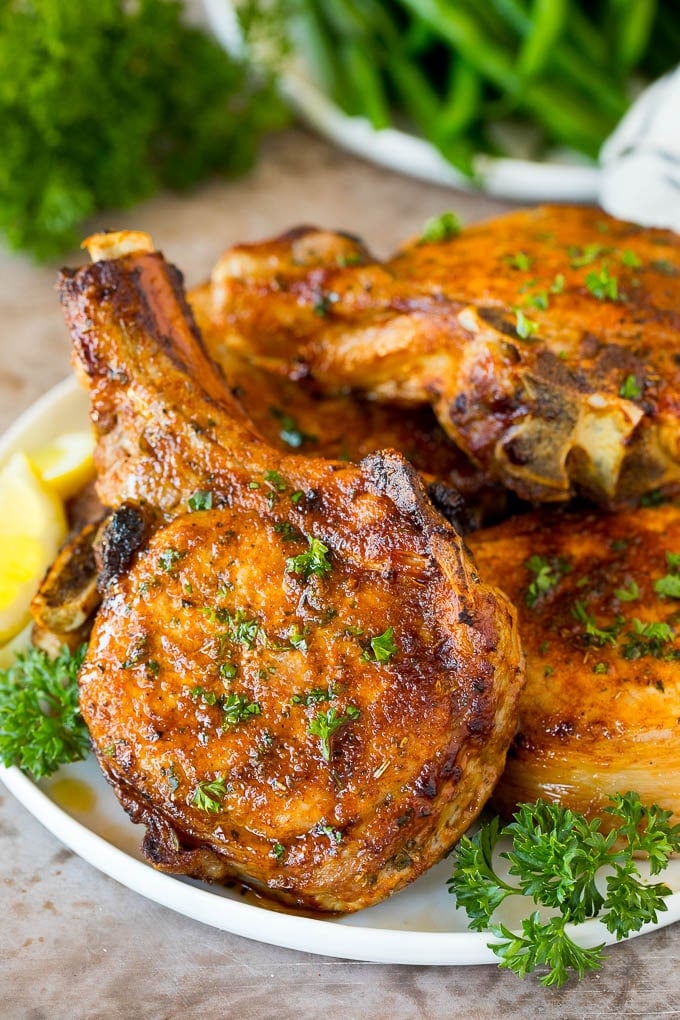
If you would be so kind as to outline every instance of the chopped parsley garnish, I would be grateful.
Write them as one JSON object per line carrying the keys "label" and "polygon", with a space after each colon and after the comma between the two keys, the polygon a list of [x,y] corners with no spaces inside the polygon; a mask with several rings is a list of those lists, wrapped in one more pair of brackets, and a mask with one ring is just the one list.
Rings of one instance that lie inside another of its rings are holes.
{"label": "chopped parsley garnish", "polygon": [[522,339],[529,339],[538,329],[538,323],[527,317],[521,309],[515,309],[516,316],[515,329],[517,335]]}
{"label": "chopped parsley garnish", "polygon": [[523,251],[516,252],[518,253],[505,256],[504,261],[512,268],[522,271],[529,271],[533,263],[533,258]]}
{"label": "chopped parsley garnish", "polygon": [[327,293],[318,292],[315,296],[313,307],[314,313],[320,317],[325,318],[331,308],[339,299],[339,295],[334,292],[325,292]]}
{"label": "chopped parsley garnish", "polygon": [[306,627],[302,630],[295,624],[290,627],[288,634],[288,639],[292,647],[302,652],[306,652],[308,649],[306,638]]}
{"label": "chopped parsley garnish", "polygon": [[621,253],[620,258],[623,265],[632,268],[639,268],[642,264],[642,262],[633,250],[626,249]]}
{"label": "chopped parsley garnish", "polygon": [[642,395],[642,390],[633,374],[629,374],[619,388],[619,396],[625,399],[632,400],[638,399]]}
{"label": "chopped parsley garnish", "polygon": [[296,506],[300,503],[304,496],[304,492],[301,490],[297,490],[292,493],[290,498],[292,503]]}
{"label": "chopped parsley garnish", "polygon": [[601,647],[607,644],[616,645],[618,635],[620,634],[623,623],[618,619],[616,623],[604,628],[600,628],[592,615],[588,613],[584,602],[577,601],[572,608],[572,614],[580,623],[584,624],[585,635],[588,642]]}
{"label": "chopped parsley garnish", "polygon": [[276,522],[274,530],[281,535],[284,542],[288,542],[301,540],[303,537],[302,533],[298,528],[286,521]]}
{"label": "chopped parsley garnish", "polygon": [[217,697],[215,693],[211,691],[206,691],[200,684],[193,687],[191,693],[191,697],[194,701],[200,698],[203,703],[211,706],[215,705],[217,701]]}
{"label": "chopped parsley garnish", "polygon": [[447,211],[439,215],[429,218],[425,223],[419,241],[420,244],[431,243],[441,243],[452,239],[460,234],[462,227],[459,217],[452,211]]}
{"label": "chopped parsley garnish", "polygon": [[648,508],[657,508],[669,502],[669,496],[660,489],[654,489],[647,493],[643,494],[640,500],[640,506]]}
{"label": "chopped parsley garnish", "polygon": [[680,270],[672,263],[667,260],[654,260],[651,264],[652,269],[664,275],[670,276],[674,277],[680,275]]}
{"label": "chopped parsley garnish", "polygon": [[534,580],[529,584],[525,597],[526,603],[531,609],[538,603],[539,599],[557,586],[563,575],[570,572],[571,568],[570,564],[562,557],[550,560],[535,553],[524,564],[525,568],[534,575]]}
{"label": "chopped parsley garnish", "polygon": [[669,574],[657,580],[654,584],[654,591],[661,596],[668,598],[680,599],[680,574]]}
{"label": "chopped parsley garnish", "polygon": [[279,472],[274,470],[269,470],[265,472],[264,477],[265,481],[278,493],[282,493],[286,491],[286,485],[285,481]]}
{"label": "chopped parsley garnish", "polygon": [[[562,986],[572,972],[582,977],[586,971],[601,968],[603,945],[585,949],[573,942],[566,925],[599,916],[606,928],[620,940],[656,920],[672,890],[666,884],[647,882],[638,871],[636,856],[647,855],[652,877],[666,869],[672,854],[680,852],[680,825],[671,824],[672,813],[654,805],[646,808],[636,793],[611,796],[613,806],[604,810],[618,819],[615,827],[606,834],[601,831],[601,819],[589,819],[560,805],[543,801],[519,806],[510,824],[502,826],[497,816],[483,825],[473,837],[463,836],[456,847],[453,873],[448,885],[458,905],[467,911],[473,931],[491,931],[497,941],[490,944],[502,967],[523,977],[538,967],[549,967],[539,981],[544,986]],[[517,934],[494,920],[495,911],[508,896],[528,896],[532,909]],[[509,861],[508,878],[497,875],[494,865],[496,846],[503,837],[512,840],[512,848],[501,855]],[[545,907],[557,913],[544,919],[535,907]],[[603,867],[606,875],[599,881]]]}
{"label": "chopped parsley garnish", "polygon": [[336,689],[333,684],[327,688],[314,688],[303,694],[297,694],[292,696],[290,700],[292,704],[311,705],[331,701],[336,695]]}
{"label": "chopped parsley garnish", "polygon": [[361,656],[361,660],[382,663],[388,663],[399,650],[393,639],[394,635],[393,627],[389,626],[382,634],[370,639],[368,645]]}
{"label": "chopped parsley garnish", "polygon": [[217,813],[221,810],[222,801],[226,793],[226,786],[221,777],[211,781],[203,781],[199,782],[191,798],[191,803],[200,810],[211,813]]}
{"label": "chopped parsley garnish", "polygon": [[133,639],[127,650],[127,657],[120,667],[124,670],[130,669],[141,664],[145,660],[148,650],[148,635],[139,635]]}
{"label": "chopped parsley garnish", "polygon": [[247,721],[253,717],[261,714],[261,705],[257,702],[249,702],[246,697],[232,692],[223,700],[222,705],[224,715],[223,720],[224,724],[230,726],[234,726],[242,722]]}
{"label": "chopped parsley garnish", "polygon": [[0,762],[7,767],[15,765],[36,779],[51,775],[60,765],[86,758],[90,749],[89,735],[78,708],[77,674],[85,653],[85,645],[72,653],[66,648],[53,660],[39,648],[32,647],[17,655],[9,669],[0,671]]}
{"label": "chopped parsley garnish", "polygon": [[654,591],[662,597],[680,599],[680,554],[667,552],[666,556],[669,572],[663,577],[657,580],[654,585]]}
{"label": "chopped parsley garnish", "polygon": [[340,267],[344,268],[364,264],[365,260],[365,256],[358,252],[351,252],[347,253],[339,254],[336,259],[336,264]]}
{"label": "chopped parsley garnish", "polygon": [[618,301],[620,298],[618,287],[618,278],[610,274],[607,267],[603,266],[599,271],[593,271],[587,274],[585,282],[587,288],[592,295],[601,301],[607,300]]}
{"label": "chopped parsley garnish", "polygon": [[598,674],[607,674],[609,671],[609,664],[605,661],[598,661],[593,667],[593,673]]}
{"label": "chopped parsley garnish", "polygon": [[356,706],[349,704],[343,714],[338,714],[338,710],[332,707],[325,712],[318,713],[309,723],[308,732],[320,738],[321,752],[325,761],[331,761],[331,739],[336,730],[345,724],[357,720],[360,715],[360,711]]}
{"label": "chopped parsley garnish", "polygon": [[559,273],[555,276],[550,288],[550,294],[559,294],[564,291],[565,283],[565,278],[563,274]]}
{"label": "chopped parsley garnish", "polygon": [[280,424],[279,438],[292,448],[299,448],[306,443],[316,443],[319,438],[315,435],[306,433],[300,429],[295,419],[287,413],[276,407],[271,407],[270,411],[272,415]]}
{"label": "chopped parsley garnish", "polygon": [[329,825],[319,823],[314,829],[314,834],[321,835],[328,837],[331,842],[337,845],[341,843],[343,838],[341,830],[336,829]]}
{"label": "chopped parsley garnish", "polygon": [[603,255],[609,252],[610,248],[595,244],[589,244],[582,248],[571,246],[568,250],[570,261],[571,268],[581,268],[590,265]]}
{"label": "chopped parsley garnish", "polygon": [[329,550],[327,546],[319,540],[311,536],[307,536],[309,547],[308,551],[287,559],[286,564],[286,569],[289,573],[300,574],[306,579],[313,574],[323,577],[329,576],[332,568],[327,556]]}
{"label": "chopped parsley garnish", "polygon": [[549,300],[547,292],[545,290],[541,290],[529,295],[526,300],[526,304],[541,310],[547,310],[549,306]]}
{"label": "chopped parsley garnish", "polygon": [[277,861],[281,861],[285,855],[285,848],[283,844],[276,842],[273,846],[271,851],[272,855]]}
{"label": "chopped parsley garnish", "polygon": [[188,500],[188,508],[191,512],[209,510],[213,508],[213,492],[205,490],[196,490]]}
{"label": "chopped parsley garnish", "polygon": [[229,632],[228,633],[229,638],[236,643],[244,646],[248,649],[252,649],[254,646],[261,628],[260,622],[255,618],[247,618],[244,610],[238,608],[235,613],[228,615]]}
{"label": "chopped parsley garnish", "polygon": [[636,580],[631,580],[626,587],[620,587],[614,590],[614,594],[620,601],[629,602],[639,599],[640,595],[640,590]]}
{"label": "chopped parsley garnish", "polygon": [[237,667],[232,661],[227,661],[220,664],[218,672],[221,677],[226,680],[231,680],[237,675]]}
{"label": "chopped parsley garnish", "polygon": [[671,660],[680,659],[680,650],[667,649],[667,645],[674,639],[675,633],[673,629],[668,623],[661,621],[644,623],[638,619],[632,619],[632,630],[625,635],[626,640],[621,649],[622,657],[630,661],[649,656],[660,659]]}
{"label": "chopped parsley garnish", "polygon": [[181,552],[173,548],[168,548],[161,553],[158,559],[158,563],[162,570],[169,572],[185,557],[186,552],[182,551]]}

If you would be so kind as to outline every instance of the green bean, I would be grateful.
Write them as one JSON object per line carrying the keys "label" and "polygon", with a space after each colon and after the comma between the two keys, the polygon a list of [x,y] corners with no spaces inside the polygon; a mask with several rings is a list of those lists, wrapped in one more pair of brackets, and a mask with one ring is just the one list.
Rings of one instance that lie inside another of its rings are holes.
{"label": "green bean", "polygon": [[518,90],[519,80],[513,69],[512,63],[501,49],[489,44],[473,19],[465,12],[460,9],[451,7],[443,0],[403,0],[404,6],[427,22],[438,35],[456,50],[465,54],[467,60],[481,74],[500,88],[513,92]]}
{"label": "green bean", "polygon": [[362,45],[349,41],[340,49],[340,58],[346,70],[354,99],[354,111],[368,118],[375,129],[379,130],[388,127],[391,121],[388,106],[379,72],[375,65],[367,55]]}
{"label": "green bean", "polygon": [[482,83],[479,75],[461,56],[455,56],[451,62],[447,91],[437,117],[437,136],[448,141],[459,136],[472,124],[480,109],[482,90]]}
{"label": "green bean", "polygon": [[435,37],[429,25],[420,19],[413,17],[405,34],[403,42],[404,52],[411,56],[419,56],[432,46]]}
{"label": "green bean", "polygon": [[387,70],[405,110],[422,131],[424,135],[432,140],[432,125],[435,123],[440,103],[439,98],[423,74],[419,67],[397,53],[394,53]]}
{"label": "green bean", "polygon": [[[595,104],[617,119],[621,117],[628,105],[627,99],[622,90],[613,87],[608,76],[593,65],[588,59],[581,56],[566,39],[562,39],[555,48],[552,57],[551,66],[591,97]],[[525,39],[531,30],[532,23],[528,11],[519,0],[491,0],[496,9],[504,15],[518,32]]]}
{"label": "green bean", "polygon": [[476,177],[475,164],[476,147],[472,144],[470,140],[462,137],[457,137],[453,139],[445,139],[436,144],[442,154],[450,164],[468,178],[474,182]]}
{"label": "green bean", "polygon": [[342,2],[342,0],[334,0],[330,3],[321,2],[320,6],[327,24],[343,39],[362,39],[366,32],[370,30],[370,24],[364,16],[350,4]]}
{"label": "green bean", "polygon": [[494,43],[506,50],[514,50],[517,43],[516,32],[508,24],[505,19],[499,16],[492,4],[478,0],[456,0],[456,8],[463,11],[477,23],[477,27],[487,44]]}
{"label": "green bean", "polygon": [[559,83],[543,82],[539,88],[529,91],[522,99],[522,106],[532,114],[535,119],[548,128],[553,137],[561,143],[575,148],[594,158],[597,156],[602,141],[612,129],[615,123],[611,118],[606,118],[600,112],[585,105],[577,100]]}
{"label": "green bean", "polygon": [[610,62],[608,42],[583,12],[577,3],[571,4],[569,19],[566,26],[567,32],[577,48],[586,58],[599,66],[608,66]]}
{"label": "green bean", "polygon": [[286,0],[301,10],[318,79],[331,86],[333,97],[345,108],[367,117],[378,129],[390,123],[391,103],[405,112],[419,131],[455,165],[471,173],[474,149],[494,150],[493,140],[484,134],[491,118],[520,114],[541,128],[543,140],[568,145],[593,156],[627,107],[626,75],[639,64],[662,72],[675,62],[680,48],[680,2],[676,0],[601,0],[596,4],[580,0],[390,0]]}
{"label": "green bean", "polygon": [[657,5],[655,0],[614,0],[609,7],[616,16],[616,55],[619,66],[626,72],[637,65],[648,46],[655,18]]}
{"label": "green bean", "polygon": [[534,78],[542,74],[550,60],[555,46],[563,33],[568,9],[567,0],[534,0],[531,13],[531,28],[524,40],[517,59],[518,72],[523,79]]}
{"label": "green bean", "polygon": [[342,88],[335,70],[335,62],[333,58],[333,47],[328,36],[328,32],[313,3],[306,3],[300,10],[299,23],[304,45],[305,59],[308,61],[313,78],[325,92],[341,105]]}

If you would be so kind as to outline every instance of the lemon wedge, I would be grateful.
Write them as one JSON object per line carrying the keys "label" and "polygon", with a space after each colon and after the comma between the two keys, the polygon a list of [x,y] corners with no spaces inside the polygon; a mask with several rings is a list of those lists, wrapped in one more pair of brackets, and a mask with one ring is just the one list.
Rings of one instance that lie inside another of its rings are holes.
{"label": "lemon wedge", "polygon": [[69,499],[94,477],[94,465],[93,461],[94,439],[90,431],[75,431],[62,434],[48,444],[30,455],[31,462],[44,482],[64,500]]}
{"label": "lemon wedge", "polygon": [[56,493],[43,483],[24,453],[15,453],[0,471],[0,644],[7,642],[25,626],[30,616],[30,602],[46,569],[55,556],[66,534],[67,528],[63,505]]}

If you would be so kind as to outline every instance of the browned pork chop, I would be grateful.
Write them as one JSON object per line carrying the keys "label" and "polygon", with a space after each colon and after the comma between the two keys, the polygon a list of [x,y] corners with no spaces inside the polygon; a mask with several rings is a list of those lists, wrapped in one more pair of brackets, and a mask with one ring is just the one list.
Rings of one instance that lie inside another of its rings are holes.
{"label": "browned pork chop", "polygon": [[99,496],[114,512],[101,557],[106,590],[80,677],[80,703],[102,768],[132,817],[147,824],[146,854],[160,868],[215,880],[238,879],[296,905],[327,911],[352,911],[376,902],[416,877],[446,852],[479,812],[501,772],[515,725],[524,667],[512,608],[501,594],[481,581],[458,535],[433,509],[415,472],[394,452],[375,453],[356,466],[275,452],[251,426],[206,355],[183,298],[179,276],[141,236],[112,235],[92,239],[90,247],[102,260],[62,276],[61,293],[78,372],[89,385],[98,444]]}
{"label": "browned pork chop", "polygon": [[527,684],[521,699],[519,731],[493,799],[497,808],[509,815],[518,803],[542,797],[558,801],[591,817],[601,816],[614,792],[639,791],[643,801],[671,809],[680,822],[680,510],[673,503],[608,516],[591,513],[531,513],[469,537],[482,575],[498,583],[518,607],[523,644],[527,657]]}
{"label": "browned pork chop", "polygon": [[227,344],[266,369],[298,378],[309,375],[330,391],[351,387],[382,401],[432,405],[448,435],[490,476],[530,500],[562,501],[581,490],[601,504],[616,504],[680,478],[680,239],[674,234],[618,221],[589,208],[559,206],[521,211],[467,229],[452,239],[413,242],[385,264],[375,260],[361,243],[345,235],[303,228],[266,243],[236,246],[222,257],[212,275],[212,322]]}

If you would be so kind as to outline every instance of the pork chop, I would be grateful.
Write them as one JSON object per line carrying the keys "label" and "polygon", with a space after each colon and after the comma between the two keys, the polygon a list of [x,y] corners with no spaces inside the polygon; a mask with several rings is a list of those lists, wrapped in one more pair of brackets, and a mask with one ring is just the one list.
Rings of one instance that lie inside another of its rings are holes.
{"label": "pork chop", "polygon": [[204,350],[184,297],[179,276],[141,234],[91,238],[94,265],[62,274],[61,297],[73,338],[75,368],[90,390],[100,499],[114,511],[101,552],[104,595],[79,679],[81,708],[103,771],[132,818],[147,825],[144,853],[160,869],[218,881],[239,880],[290,904],[323,911],[352,911],[375,903],[415,878],[447,852],[482,808],[500,774],[515,727],[524,667],[513,610],[506,598],[481,580],[456,531],[433,509],[415,472],[398,453],[379,452],[354,465],[279,453],[262,439],[231,396]]}
{"label": "pork chop", "polygon": [[451,439],[489,476],[529,500],[564,501],[580,491],[602,505],[618,505],[680,479],[680,243],[676,234],[618,221],[590,208],[559,206],[520,211],[465,230],[459,235],[417,238],[386,263],[376,260],[361,242],[342,234],[302,227],[271,241],[234,247],[220,259],[212,275],[212,320],[229,344],[269,371],[299,378],[308,375],[330,392],[352,388],[380,401],[431,405]]}
{"label": "pork chop", "polygon": [[520,702],[520,725],[503,776],[494,794],[494,805],[509,816],[518,803],[544,797],[597,818],[608,805],[608,795],[635,789],[645,803],[657,803],[672,811],[680,822],[680,510],[673,502],[611,515],[588,512],[530,513],[469,537],[481,574],[501,586],[518,608],[522,639],[527,659],[527,684]]}

